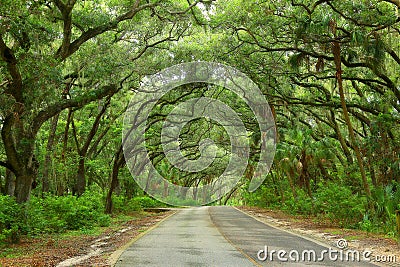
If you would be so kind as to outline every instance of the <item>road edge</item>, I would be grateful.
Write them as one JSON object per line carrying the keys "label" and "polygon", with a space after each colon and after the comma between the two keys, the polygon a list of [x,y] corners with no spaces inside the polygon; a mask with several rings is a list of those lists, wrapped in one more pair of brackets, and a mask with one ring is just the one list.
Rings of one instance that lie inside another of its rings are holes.
{"label": "road edge", "polygon": [[220,229],[214,222],[211,215],[210,210],[210,208],[213,206],[208,206],[208,207],[207,211],[211,221],[217,230],[226,241],[234,248],[244,256],[252,263],[256,266],[259,267],[263,266],[261,265],[249,255],[245,252],[239,247],[234,244]]}
{"label": "road edge", "polygon": [[319,240],[311,238],[312,237],[305,236],[293,231],[288,230],[283,228],[280,228],[277,226],[262,220],[258,218],[253,215],[246,212],[240,209],[235,206],[231,206],[234,208],[244,214],[268,226],[278,230],[283,231],[287,233],[292,234],[296,236],[315,243],[329,249],[331,247],[332,249],[332,246]]}
{"label": "road edge", "polygon": [[[286,229],[280,228],[277,226],[260,219],[251,214],[248,213],[235,206],[232,206],[233,208],[246,215],[268,226],[278,230],[283,231],[287,233],[292,234],[296,236],[315,243],[328,249],[331,248],[332,248],[332,246],[319,240],[300,234],[294,231],[291,231]],[[383,267],[392,266],[390,265],[385,265],[375,262],[370,261],[369,263],[378,267]]]}
{"label": "road edge", "polygon": [[115,250],[108,258],[108,260],[110,264],[110,266],[114,267],[118,261],[123,252],[128,248],[134,243],[149,233],[156,228],[162,223],[166,220],[173,216],[180,211],[176,209],[173,213],[167,216],[143,232],[139,234],[127,243],[124,245]]}

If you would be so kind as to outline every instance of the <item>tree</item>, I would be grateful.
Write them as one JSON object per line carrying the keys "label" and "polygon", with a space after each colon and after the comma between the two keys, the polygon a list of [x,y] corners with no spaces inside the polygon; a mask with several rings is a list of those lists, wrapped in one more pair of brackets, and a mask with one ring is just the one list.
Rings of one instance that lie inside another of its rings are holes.
{"label": "tree", "polygon": [[[368,174],[364,169],[365,161],[360,143],[371,134],[371,121],[383,114],[398,124],[399,101],[398,76],[399,57],[397,53],[399,46],[398,40],[399,28],[398,4],[394,1],[369,1],[361,3],[350,1],[297,1],[271,1],[263,3],[253,3],[241,1],[220,1],[211,22],[215,34],[220,34],[228,29],[233,36],[226,36],[222,50],[231,52],[226,54],[220,55],[220,59],[232,65],[241,62],[237,67],[252,75],[252,79],[257,82],[276,111],[278,127],[295,127],[300,126],[305,130],[311,128],[313,139],[331,138],[340,144],[347,162],[340,161],[346,169],[353,164],[353,151],[358,164],[358,170],[365,194],[370,195]],[[332,51],[331,44],[341,48]],[[393,144],[392,151],[398,151],[397,147]],[[335,33],[331,31],[334,21]],[[349,129],[346,134],[343,129]],[[241,6],[240,10],[234,7]]]}
{"label": "tree", "polygon": [[[35,144],[38,133],[43,123],[66,109],[78,109],[95,100],[111,96],[121,90],[126,80],[131,74],[125,67],[124,71],[111,53],[106,61],[115,62],[100,70],[99,66],[105,66],[104,57],[98,56],[116,47],[121,47],[120,43],[135,43],[133,61],[141,56],[150,48],[179,37],[185,31],[185,27],[180,25],[176,21],[199,2],[189,3],[166,1],[124,1],[117,4],[98,1],[55,0],[50,2],[40,2],[9,1],[1,7],[0,13],[2,17],[0,37],[0,49],[2,73],[1,96],[2,139],[5,150],[6,158],[0,164],[13,172],[16,177],[15,197],[19,203],[27,201],[38,172],[38,164],[35,154]],[[168,33],[162,32],[159,25],[168,21]],[[140,30],[126,21],[140,24]],[[121,53],[128,53],[129,49],[117,50]],[[89,73],[95,68],[98,73]],[[89,70],[84,77],[85,68]],[[72,97],[63,98],[64,94]],[[146,23],[154,20],[154,24]]]}

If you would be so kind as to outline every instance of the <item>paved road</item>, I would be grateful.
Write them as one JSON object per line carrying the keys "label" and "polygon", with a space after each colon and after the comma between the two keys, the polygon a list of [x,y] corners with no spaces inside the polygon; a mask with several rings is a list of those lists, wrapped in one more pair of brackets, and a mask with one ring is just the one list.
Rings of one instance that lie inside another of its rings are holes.
{"label": "paved road", "polygon": [[[330,260],[328,252],[323,255],[325,259],[321,262],[317,262],[323,250],[329,249],[306,239],[266,225],[231,207],[199,207],[181,210],[163,222],[157,227],[135,242],[121,255],[116,265],[117,267],[132,266],[344,266],[376,266],[365,262],[354,262],[340,261],[340,254],[332,251],[331,258],[338,254],[338,260],[334,261]],[[287,262],[279,261],[277,253],[272,254],[273,259],[270,257],[272,250],[284,250],[288,253],[282,256]],[[294,260],[297,256],[296,252],[289,252],[293,250],[299,252],[299,263],[289,259],[289,255]],[[258,258],[265,258],[266,245],[268,258],[263,261]],[[311,251],[315,251],[315,260]]]}

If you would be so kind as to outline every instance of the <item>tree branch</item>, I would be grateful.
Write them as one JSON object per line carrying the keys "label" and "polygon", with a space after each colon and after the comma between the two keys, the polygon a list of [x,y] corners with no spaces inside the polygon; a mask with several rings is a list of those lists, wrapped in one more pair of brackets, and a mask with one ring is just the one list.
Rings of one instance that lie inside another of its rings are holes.
{"label": "tree branch", "polygon": [[68,53],[69,50],[72,33],[72,11],[73,7],[75,4],[76,0],[72,0],[65,4],[60,0],[53,0],[55,4],[60,11],[62,15],[62,19],[64,24],[63,29],[63,40],[58,52],[62,58],[65,58]]}
{"label": "tree branch", "polygon": [[388,52],[390,56],[400,65],[400,59],[399,57],[393,49],[387,47],[385,48],[387,52],[387,54]]}
{"label": "tree branch", "polygon": [[376,27],[379,25],[373,24],[361,23],[355,19],[352,18],[346,15],[342,12],[340,11],[335,7],[333,5],[331,1],[327,1],[326,3],[331,7],[331,9],[345,19],[350,21],[354,23],[355,25],[360,26],[372,27]]}
{"label": "tree branch", "polygon": [[10,74],[12,79],[12,83],[10,87],[11,91],[9,93],[15,98],[16,102],[21,103],[23,103],[22,80],[22,79],[21,75],[17,66],[17,60],[13,52],[5,43],[3,39],[3,37],[0,33],[0,55],[2,60],[6,62],[8,71]]}
{"label": "tree branch", "polygon": [[4,119],[3,126],[1,130],[1,134],[5,150],[7,157],[7,162],[8,166],[11,166],[11,170],[16,174],[15,170],[19,170],[20,168],[20,162],[17,156],[17,151],[15,147],[15,142],[14,137],[12,133],[12,127],[14,123],[15,118],[13,113],[11,113]]}
{"label": "tree branch", "polygon": [[88,150],[90,145],[91,144],[94,137],[98,130],[100,121],[103,116],[107,110],[108,106],[110,105],[111,97],[109,96],[106,100],[102,107],[102,108],[98,114],[97,115],[91,129],[83,146],[80,150],[81,157],[82,156],[86,156]]}
{"label": "tree branch", "polygon": [[295,6],[303,7],[307,12],[310,17],[312,14],[312,12],[309,7],[304,4],[300,3],[296,3],[292,0],[291,2],[292,6],[297,7]]}
{"label": "tree branch", "polygon": [[6,162],[0,161],[0,166],[4,167],[8,169],[14,173],[14,169],[11,165]]}
{"label": "tree branch", "polygon": [[118,92],[121,88],[114,84],[110,84],[112,85],[107,85],[98,90],[89,92],[87,95],[73,99],[67,99],[63,100],[44,109],[40,111],[33,121],[32,128],[32,133],[35,134],[37,133],[43,123],[63,110],[69,108],[81,108],[87,104],[95,100],[100,99],[107,96],[111,96]]}
{"label": "tree branch", "polygon": [[352,63],[348,61],[343,57],[341,57],[341,62],[347,67],[362,67],[370,69],[373,73],[384,81],[385,81],[386,85],[394,94],[399,101],[400,101],[400,92],[397,88],[394,82],[386,75],[378,70],[371,64],[366,62]]}
{"label": "tree branch", "polygon": [[81,34],[78,38],[68,45],[68,50],[63,54],[61,50],[57,50],[56,57],[62,60],[66,59],[68,57],[78,50],[80,46],[90,39],[112,29],[116,28],[120,22],[131,19],[139,12],[144,9],[156,6],[156,3],[150,3],[139,6],[141,0],[137,0],[133,6],[131,10],[119,16],[115,19],[110,22],[94,28],[91,28],[85,32]]}

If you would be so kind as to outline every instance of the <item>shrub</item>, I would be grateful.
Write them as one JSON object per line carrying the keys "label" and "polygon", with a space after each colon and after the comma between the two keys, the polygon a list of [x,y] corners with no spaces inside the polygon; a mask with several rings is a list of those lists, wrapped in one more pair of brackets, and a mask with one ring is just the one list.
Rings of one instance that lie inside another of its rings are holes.
{"label": "shrub", "polygon": [[355,226],[358,222],[362,220],[367,204],[366,198],[353,193],[349,187],[340,185],[332,182],[323,183],[325,184],[320,183],[319,186],[314,195],[315,197],[315,207],[314,211],[317,213],[324,213],[331,221],[335,221],[339,222],[343,226]]}
{"label": "shrub", "polygon": [[246,188],[240,193],[242,194],[244,199],[245,199],[245,205],[252,206],[262,207],[266,208],[273,207],[280,204],[281,199],[275,195],[274,188],[265,184],[262,184],[258,190],[257,193],[250,193]]}
{"label": "shrub", "polygon": [[24,216],[22,206],[16,203],[15,199],[11,197],[7,196],[0,196],[0,242],[6,241],[10,241],[14,243],[18,241],[21,231],[24,231]]}
{"label": "shrub", "polygon": [[145,208],[152,208],[157,207],[164,206],[164,204],[148,196],[136,197],[128,200],[126,197],[122,196],[113,196],[113,201],[114,211],[117,212],[124,212],[139,211],[144,209]]}
{"label": "shrub", "polygon": [[286,200],[282,209],[287,211],[293,214],[314,215],[327,218],[334,222],[338,222],[342,226],[349,226],[354,227],[362,220],[367,204],[366,198],[353,193],[349,187],[330,182],[326,183],[320,183],[312,198],[310,198],[306,192],[301,189],[297,190],[297,194],[296,198],[292,197],[290,199]]}
{"label": "shrub", "polygon": [[394,236],[396,232],[396,217],[395,213],[397,209],[400,209],[400,184],[396,182],[393,182],[385,186],[376,187],[372,191],[372,200],[374,204],[374,208],[368,211],[365,216],[367,216],[369,220],[371,225],[369,231],[384,233],[388,234],[390,236]]}
{"label": "shrub", "polygon": [[296,197],[291,196],[290,198],[286,200],[282,209],[292,214],[296,214],[309,215],[313,213],[313,202],[312,200],[307,194],[304,190],[300,189],[296,191],[297,195]]}
{"label": "shrub", "polygon": [[27,221],[28,233],[34,235],[44,233],[62,232],[68,230],[88,229],[97,226],[105,226],[109,225],[110,221],[109,215],[104,214],[104,206],[101,194],[87,191],[81,197],[69,196],[64,196],[60,197],[54,196],[48,196],[43,199],[35,197],[33,197],[27,206]]}
{"label": "shrub", "polygon": [[133,200],[138,202],[141,207],[144,208],[151,208],[163,206],[164,205],[160,202],[152,198],[147,196],[142,196],[144,197],[135,197]]}
{"label": "shrub", "polygon": [[138,211],[142,210],[142,207],[141,207],[139,202],[134,199],[135,198],[128,200],[126,197],[122,196],[113,196],[113,211],[116,212],[125,213],[134,211]]}

